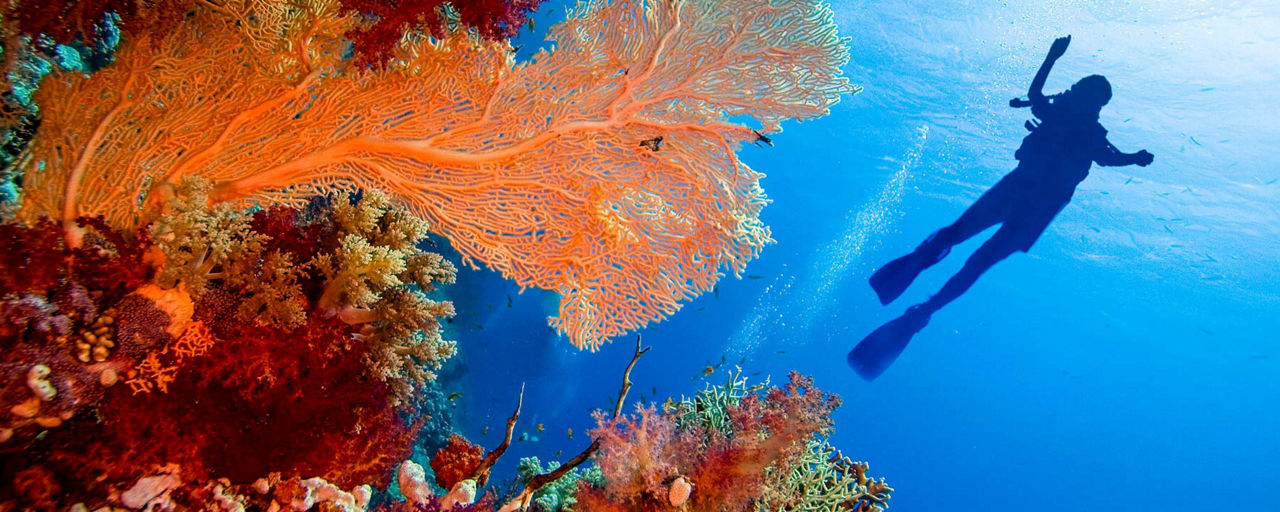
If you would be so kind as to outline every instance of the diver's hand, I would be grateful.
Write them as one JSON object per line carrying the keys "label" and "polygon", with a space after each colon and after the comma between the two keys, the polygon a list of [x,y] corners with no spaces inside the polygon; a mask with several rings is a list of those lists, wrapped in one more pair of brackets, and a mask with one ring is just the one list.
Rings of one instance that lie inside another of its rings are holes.
{"label": "diver's hand", "polygon": [[1047,59],[1051,60],[1055,60],[1064,55],[1071,41],[1071,35],[1058,38],[1053,42],[1048,54]]}
{"label": "diver's hand", "polygon": [[1145,150],[1141,150],[1134,154],[1135,162],[1138,166],[1145,167],[1153,163],[1154,155]]}

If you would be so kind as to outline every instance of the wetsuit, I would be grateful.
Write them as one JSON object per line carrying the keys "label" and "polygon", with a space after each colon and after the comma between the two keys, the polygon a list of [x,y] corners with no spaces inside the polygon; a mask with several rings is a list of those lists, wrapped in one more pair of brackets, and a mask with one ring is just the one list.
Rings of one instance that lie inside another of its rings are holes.
{"label": "wetsuit", "polygon": [[1087,177],[1091,166],[1095,160],[1104,165],[1112,164],[1110,156],[1116,153],[1106,139],[1107,132],[1096,119],[1070,118],[1068,109],[1047,100],[1041,105],[1033,106],[1032,113],[1043,122],[1038,127],[1028,124],[1030,131],[1015,154],[1019,165],[985,193],[952,225],[938,232],[930,241],[947,247],[957,244],[996,224],[1004,223],[991,239],[1009,244],[1016,250],[1027,252],[1056,216],[1070,201],[1077,185]]}

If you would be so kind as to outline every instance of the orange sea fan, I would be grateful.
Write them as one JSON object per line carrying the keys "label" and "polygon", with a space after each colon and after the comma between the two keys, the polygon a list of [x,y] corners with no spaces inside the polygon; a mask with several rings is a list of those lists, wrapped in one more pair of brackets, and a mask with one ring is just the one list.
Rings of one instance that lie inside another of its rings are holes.
{"label": "orange sea fan", "polygon": [[549,34],[558,46],[527,64],[515,64],[507,42],[479,42],[459,33],[442,40],[409,34],[386,69],[362,70],[345,59],[342,35],[360,23],[330,0],[205,0],[167,37],[124,37],[114,65],[91,75],[50,75],[37,95],[44,121],[33,145],[21,215],[29,221],[46,214],[67,221],[79,215],[104,214],[117,228],[143,223],[174,182],[198,174],[215,183],[215,200],[289,204],[335,188],[378,187],[428,221],[471,263],[480,262],[521,284],[560,292],[560,312],[550,320],[578,346],[588,348],[676,312],[680,303],[712,288],[723,266],[739,274],[770,238],[758,215],[766,202],[757,173],[737,160],[736,149],[759,136],[739,120],[753,117],[763,133],[778,131],[781,120],[820,117],[843,95],[858,90],[839,74],[848,57],[827,7],[817,0],[624,0],[584,2]]}

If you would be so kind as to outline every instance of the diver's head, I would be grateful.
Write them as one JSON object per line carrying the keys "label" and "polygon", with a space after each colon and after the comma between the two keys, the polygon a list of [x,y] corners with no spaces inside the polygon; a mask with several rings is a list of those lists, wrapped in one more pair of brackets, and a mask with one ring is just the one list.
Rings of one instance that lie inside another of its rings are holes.
{"label": "diver's head", "polygon": [[1087,106],[1094,107],[1099,109],[1108,103],[1112,96],[1112,91],[1111,86],[1105,77],[1098,75],[1090,75],[1080,80],[1070,88],[1071,95],[1074,101],[1082,107]]}

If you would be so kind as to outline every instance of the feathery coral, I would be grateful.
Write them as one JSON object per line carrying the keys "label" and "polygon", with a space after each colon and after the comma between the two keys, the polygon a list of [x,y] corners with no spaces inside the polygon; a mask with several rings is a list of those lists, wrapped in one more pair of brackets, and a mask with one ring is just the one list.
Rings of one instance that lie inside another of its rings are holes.
{"label": "feathery coral", "polygon": [[[468,262],[481,262],[519,283],[561,293],[560,313],[551,320],[577,346],[595,348],[608,339],[673,314],[682,302],[710,289],[724,267],[739,274],[770,238],[758,215],[765,202],[758,173],[739,162],[735,151],[758,134],[735,120],[750,117],[767,133],[778,131],[782,120],[820,117],[843,94],[857,91],[839,73],[848,57],[825,5],[811,0],[583,1],[566,22],[550,30],[557,50],[538,54],[533,63],[515,65],[507,43],[478,42],[459,32],[439,40],[408,33],[385,69],[356,69],[345,56],[343,36],[360,24],[331,0],[277,1],[226,0],[202,2],[168,34],[124,38],[114,65],[86,77],[77,73],[51,74],[36,95],[45,119],[32,144],[21,216],[30,221],[47,214],[67,222],[82,214],[104,214],[115,227],[130,228],[150,215],[138,203],[160,206],[174,184],[196,174],[214,183],[212,200],[294,204],[330,188],[382,188],[449,239]],[[638,143],[659,136],[665,141],[658,152]]]}
{"label": "feathery coral", "polygon": [[[652,408],[640,408],[636,417],[607,418],[598,413],[599,426],[591,432],[601,447],[594,457],[604,476],[604,484],[580,485],[576,498],[584,510],[677,510],[671,501],[682,503],[682,509],[711,512],[793,510],[782,505],[818,504],[820,510],[856,509],[861,510],[881,509],[892,489],[857,474],[821,490],[809,490],[804,484],[803,471],[821,470],[832,479],[843,475],[842,471],[856,469],[852,463],[835,469],[814,464],[812,444],[829,434],[832,424],[830,413],[840,404],[839,397],[817,390],[810,379],[793,372],[786,386],[761,392],[761,387],[748,385],[736,370],[725,386],[709,388],[694,399],[669,404],[662,413]],[[692,492],[684,503],[687,484],[692,484]],[[680,493],[670,492],[678,481],[681,486]],[[840,496],[842,501],[822,500]]]}

